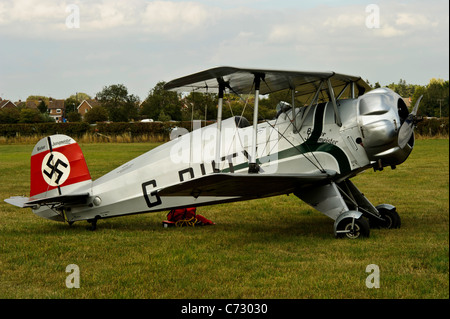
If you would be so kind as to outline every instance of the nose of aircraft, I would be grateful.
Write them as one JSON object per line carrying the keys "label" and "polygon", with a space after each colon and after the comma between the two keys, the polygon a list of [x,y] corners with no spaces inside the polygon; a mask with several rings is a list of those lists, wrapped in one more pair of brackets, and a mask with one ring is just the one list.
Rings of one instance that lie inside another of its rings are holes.
{"label": "nose of aircraft", "polygon": [[381,169],[386,166],[395,166],[404,162],[410,154],[414,145],[414,134],[413,130],[417,120],[417,111],[420,99],[417,102],[412,112],[410,114],[404,101],[398,94],[387,88],[379,88],[368,93],[359,98],[359,122],[362,133],[362,141],[365,149],[370,161],[374,163],[374,167]]}

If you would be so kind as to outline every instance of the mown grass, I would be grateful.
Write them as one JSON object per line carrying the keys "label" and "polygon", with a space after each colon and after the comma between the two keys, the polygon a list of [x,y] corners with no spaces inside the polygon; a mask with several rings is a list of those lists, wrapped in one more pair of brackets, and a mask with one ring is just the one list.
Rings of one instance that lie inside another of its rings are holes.
{"label": "mown grass", "polygon": [[[389,203],[396,205],[402,219],[402,228],[394,230],[372,230],[370,238],[358,240],[338,240],[333,237],[333,221],[310,208],[293,195],[198,208],[198,212],[217,223],[213,226],[164,229],[161,224],[167,212],[129,216],[99,221],[97,232],[86,231],[87,223],[75,223],[72,227],[37,217],[31,211],[19,209],[5,203],[0,202],[0,298],[289,298],[326,298],[415,298],[426,299],[449,298],[449,139],[433,140],[419,140],[409,159],[395,170],[386,169],[382,172],[367,171],[352,180],[374,204]],[[33,145],[0,145],[0,199],[29,193],[29,159]],[[93,178],[97,178],[114,168],[156,146],[150,143],[116,144],[81,144]],[[69,263],[80,266],[80,289],[66,289],[66,267]],[[365,281],[368,275],[365,270],[370,263],[380,266],[380,288],[366,288]]]}

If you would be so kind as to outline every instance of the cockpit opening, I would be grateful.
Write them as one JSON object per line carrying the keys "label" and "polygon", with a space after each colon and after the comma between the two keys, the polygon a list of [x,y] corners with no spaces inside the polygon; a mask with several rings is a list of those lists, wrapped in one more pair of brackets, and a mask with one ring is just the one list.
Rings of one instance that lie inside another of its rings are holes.
{"label": "cockpit opening", "polygon": [[288,111],[292,108],[291,104],[288,103],[283,101],[281,101],[277,104],[276,109],[277,113],[276,114],[276,118],[278,118],[282,113],[286,113]]}

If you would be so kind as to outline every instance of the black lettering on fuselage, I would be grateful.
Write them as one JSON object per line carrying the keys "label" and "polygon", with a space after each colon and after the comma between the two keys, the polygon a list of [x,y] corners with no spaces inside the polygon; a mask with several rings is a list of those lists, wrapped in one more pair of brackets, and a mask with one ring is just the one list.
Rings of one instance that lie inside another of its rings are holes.
{"label": "black lettering on fuselage", "polygon": [[142,184],[142,188],[144,197],[148,207],[151,208],[159,205],[162,204],[161,198],[156,190],[152,191],[149,193],[147,189],[150,185],[152,186],[150,189],[157,187],[156,180],[152,180]]}
{"label": "black lettering on fuselage", "polygon": [[183,182],[184,181],[184,177],[183,175],[187,173],[189,173],[191,179],[194,178],[194,172],[192,167],[188,167],[190,168],[184,169],[178,172],[180,182]]}

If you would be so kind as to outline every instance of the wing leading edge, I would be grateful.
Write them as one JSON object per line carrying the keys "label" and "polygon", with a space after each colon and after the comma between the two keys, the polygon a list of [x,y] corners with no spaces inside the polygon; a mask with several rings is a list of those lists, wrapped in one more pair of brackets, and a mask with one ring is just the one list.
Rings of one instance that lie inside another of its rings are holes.
{"label": "wing leading edge", "polygon": [[[332,86],[336,89],[345,87],[350,83],[355,83],[358,91],[359,95],[369,91],[370,87],[361,77],[331,72],[290,71],[282,70],[258,69],[240,68],[224,66],[210,69],[172,80],[163,87],[167,90],[172,90],[180,92],[191,92],[216,93],[219,87],[219,79],[227,84],[227,88],[238,94],[249,94],[254,92],[254,78],[257,73],[261,76],[260,94],[264,95],[270,93],[287,89],[295,89],[296,96],[305,96],[305,98],[315,93],[319,85],[320,81],[330,80]],[[324,86],[323,91],[328,90]]]}
{"label": "wing leading edge", "polygon": [[166,187],[158,191],[159,196],[190,196],[197,198],[201,196],[220,197],[237,197],[245,199],[259,198],[291,193],[295,190],[325,184],[329,182],[336,172],[326,172],[328,173],[304,174],[253,174],[219,173],[207,175],[202,177]]}

